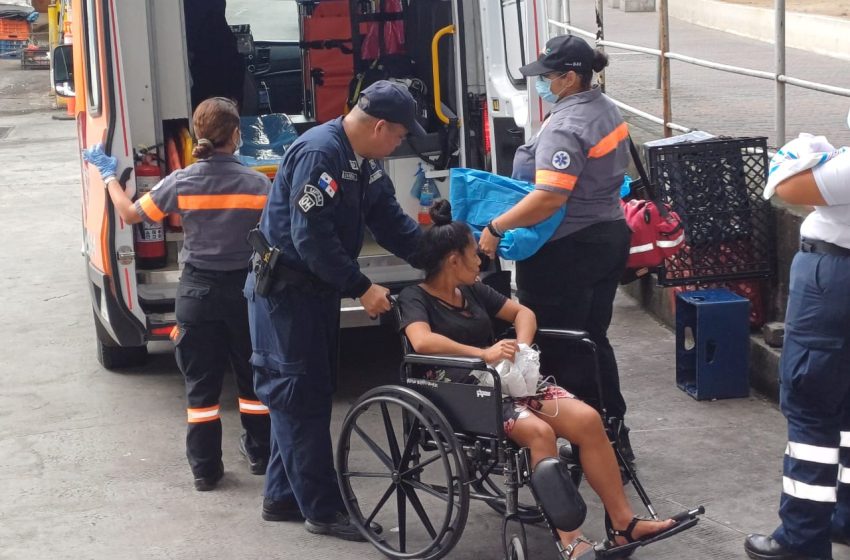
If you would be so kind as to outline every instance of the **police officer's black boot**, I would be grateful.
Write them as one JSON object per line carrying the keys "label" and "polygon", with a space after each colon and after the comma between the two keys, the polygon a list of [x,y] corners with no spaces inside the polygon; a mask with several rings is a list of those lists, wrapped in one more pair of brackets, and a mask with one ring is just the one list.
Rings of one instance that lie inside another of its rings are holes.
{"label": "police officer's black boot", "polygon": [[748,556],[756,560],[819,560],[818,558],[805,555],[787,549],[771,536],[758,534],[751,534],[746,537],[744,547]]}
{"label": "police officer's black boot", "polygon": [[[309,533],[332,536],[345,540],[359,542],[366,542],[366,539],[355,526],[351,523],[348,515],[342,512],[338,512],[333,519],[326,522],[307,519],[304,526]],[[382,533],[382,527],[373,521],[370,525],[370,530],[375,533]]]}
{"label": "police officer's black boot", "polygon": [[276,522],[301,521],[305,519],[297,503],[294,499],[290,501],[276,501],[268,498],[264,498],[262,508],[262,518],[266,521]]}

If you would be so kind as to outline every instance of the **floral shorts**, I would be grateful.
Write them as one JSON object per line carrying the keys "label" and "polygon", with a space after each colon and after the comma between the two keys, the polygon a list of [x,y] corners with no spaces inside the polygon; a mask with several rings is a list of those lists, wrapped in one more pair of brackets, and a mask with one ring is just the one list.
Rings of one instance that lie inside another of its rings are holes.
{"label": "floral shorts", "polygon": [[510,437],[511,432],[517,421],[530,415],[532,411],[541,411],[544,401],[568,398],[575,398],[575,396],[566,390],[552,383],[544,382],[538,387],[538,392],[535,396],[529,397],[512,398],[507,400],[503,403],[503,423],[505,435]]}

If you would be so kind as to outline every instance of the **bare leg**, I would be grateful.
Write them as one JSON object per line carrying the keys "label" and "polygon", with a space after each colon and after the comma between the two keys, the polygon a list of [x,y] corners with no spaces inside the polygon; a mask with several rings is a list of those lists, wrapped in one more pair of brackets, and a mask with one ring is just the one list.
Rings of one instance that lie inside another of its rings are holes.
{"label": "bare leg", "polygon": [[[531,455],[532,469],[543,459],[551,457],[557,457],[556,435],[552,427],[530,412],[526,412],[527,416],[519,418],[515,424],[510,436],[512,440],[522,447],[527,447]],[[559,535],[564,546],[568,546],[578,537],[582,535],[581,530],[567,532],[558,530]],[[585,545],[576,550],[573,556],[576,557],[584,551],[584,547],[590,547]]]}
{"label": "bare leg", "polygon": [[[548,425],[557,436],[563,437],[579,446],[581,465],[589,484],[598,495],[603,503],[615,529],[625,529],[635,514],[624,492],[614,452],[606,434],[600,417],[596,410],[577,399],[565,398],[555,400],[543,401],[541,411],[535,415]],[[673,521],[668,519],[664,521],[649,521],[639,522],[632,533],[635,539],[658,532],[673,525]]]}

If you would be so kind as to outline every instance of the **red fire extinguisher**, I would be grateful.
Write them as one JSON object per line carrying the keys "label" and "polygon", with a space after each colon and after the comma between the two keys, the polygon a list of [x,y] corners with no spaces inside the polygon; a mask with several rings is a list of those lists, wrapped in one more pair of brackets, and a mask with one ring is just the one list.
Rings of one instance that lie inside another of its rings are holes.
{"label": "red fire extinguisher", "polygon": [[[135,226],[134,235],[135,244],[136,262],[137,267],[143,269],[152,269],[165,267],[167,260],[165,230],[162,222],[151,223],[144,221]],[[135,165],[137,200],[149,192],[162,179],[160,168],[148,154]]]}

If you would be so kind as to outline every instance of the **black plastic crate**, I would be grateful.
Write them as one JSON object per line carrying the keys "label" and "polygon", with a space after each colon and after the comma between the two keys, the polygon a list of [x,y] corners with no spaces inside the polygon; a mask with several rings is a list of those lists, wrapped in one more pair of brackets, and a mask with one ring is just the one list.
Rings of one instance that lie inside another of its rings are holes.
{"label": "black plastic crate", "polygon": [[658,275],[659,284],[665,286],[685,285],[700,282],[769,277],[774,271],[774,239],[770,204],[762,195],[767,181],[768,161],[766,137],[726,138],[648,147],[647,152],[651,178],[662,200],[670,204],[683,221],[685,232],[685,245],[677,254],[666,260]]}

